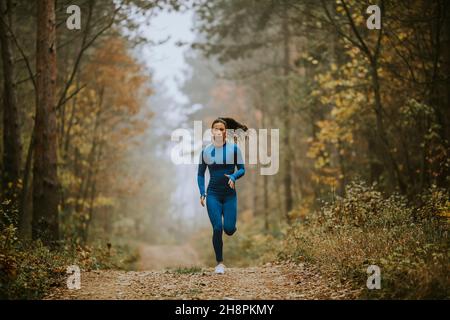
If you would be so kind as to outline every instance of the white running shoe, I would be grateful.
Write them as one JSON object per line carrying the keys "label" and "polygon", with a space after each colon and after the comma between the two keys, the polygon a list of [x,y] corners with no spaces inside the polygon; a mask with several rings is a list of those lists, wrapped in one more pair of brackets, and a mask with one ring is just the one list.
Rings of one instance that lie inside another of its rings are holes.
{"label": "white running shoe", "polygon": [[215,267],[215,273],[218,274],[224,274],[225,270],[225,268],[224,264],[220,263]]}

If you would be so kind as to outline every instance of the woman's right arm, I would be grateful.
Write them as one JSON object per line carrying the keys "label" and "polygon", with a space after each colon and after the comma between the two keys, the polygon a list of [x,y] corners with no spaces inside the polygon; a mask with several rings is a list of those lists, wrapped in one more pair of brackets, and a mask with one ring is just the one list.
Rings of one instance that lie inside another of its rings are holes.
{"label": "woman's right arm", "polygon": [[204,207],[204,203],[202,201],[202,197],[203,199],[206,195],[205,188],[205,173],[207,166],[204,160],[203,159],[203,149],[200,155],[200,159],[199,163],[198,168],[197,180],[200,193],[201,201],[201,202]]}

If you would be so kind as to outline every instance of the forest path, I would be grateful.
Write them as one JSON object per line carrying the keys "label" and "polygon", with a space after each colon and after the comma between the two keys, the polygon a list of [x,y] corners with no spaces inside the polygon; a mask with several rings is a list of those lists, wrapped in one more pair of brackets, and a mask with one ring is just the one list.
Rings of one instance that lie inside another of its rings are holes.
{"label": "forest path", "polygon": [[359,292],[350,289],[349,285],[341,285],[323,277],[310,266],[304,264],[284,263],[266,264],[262,266],[227,268],[225,274],[221,275],[214,274],[213,267],[200,267],[197,253],[188,245],[181,246],[144,246],[140,248],[141,256],[137,271],[97,270],[81,273],[81,290],[70,290],[65,287],[56,288],[44,299],[197,299],[351,299],[356,297]]}
{"label": "forest path", "polygon": [[143,243],[141,243],[138,248],[140,257],[137,266],[138,271],[160,270],[170,268],[184,267],[185,268],[197,266],[203,266],[199,255],[193,247],[189,244],[181,245],[150,245]]}

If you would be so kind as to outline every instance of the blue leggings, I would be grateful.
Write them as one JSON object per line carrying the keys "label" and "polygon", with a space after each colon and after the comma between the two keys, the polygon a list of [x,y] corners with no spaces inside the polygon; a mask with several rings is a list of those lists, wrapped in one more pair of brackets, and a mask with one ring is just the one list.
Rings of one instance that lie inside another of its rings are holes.
{"label": "blue leggings", "polygon": [[[223,231],[230,236],[237,230],[236,226],[237,212],[237,194],[225,195],[208,194],[206,198],[207,211],[213,228],[213,233],[212,240],[217,262],[223,262],[223,250],[222,231]],[[223,217],[223,224],[222,221],[222,215]]]}

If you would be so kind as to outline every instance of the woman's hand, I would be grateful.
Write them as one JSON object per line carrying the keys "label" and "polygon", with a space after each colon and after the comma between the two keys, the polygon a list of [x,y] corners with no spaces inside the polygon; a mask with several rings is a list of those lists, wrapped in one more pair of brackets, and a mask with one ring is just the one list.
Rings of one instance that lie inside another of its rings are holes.
{"label": "woman's hand", "polygon": [[229,178],[228,185],[231,187],[229,188],[235,189],[235,185],[233,180],[230,176],[230,175],[225,174],[226,177]]}
{"label": "woman's hand", "polygon": [[200,202],[203,207],[205,206],[205,199],[206,197],[205,196],[201,196],[200,198]]}

